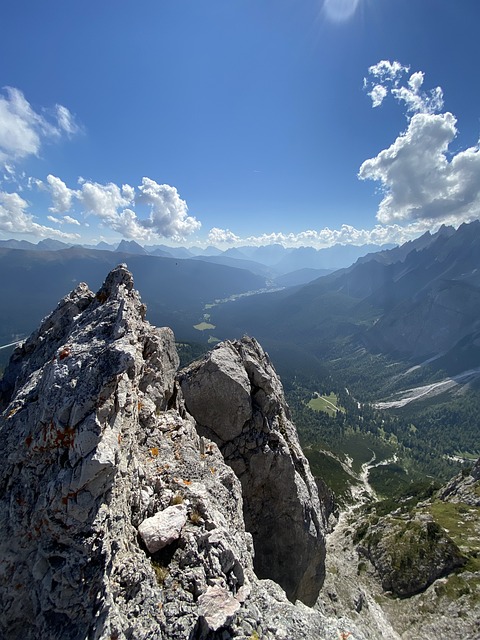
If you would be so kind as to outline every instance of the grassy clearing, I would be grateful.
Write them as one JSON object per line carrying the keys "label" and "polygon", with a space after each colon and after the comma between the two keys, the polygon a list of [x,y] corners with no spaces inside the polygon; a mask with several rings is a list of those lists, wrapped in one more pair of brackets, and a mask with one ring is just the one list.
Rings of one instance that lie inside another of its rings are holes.
{"label": "grassy clearing", "polygon": [[313,398],[308,402],[308,406],[315,411],[322,411],[326,413],[331,416],[335,416],[338,411],[345,412],[344,408],[338,405],[338,399],[337,395],[332,392],[328,395],[317,396]]}
{"label": "grassy clearing", "polygon": [[451,574],[434,589],[439,597],[445,596],[450,600],[457,600],[464,596],[470,607],[476,607],[480,601],[480,579],[476,572],[480,572],[480,508],[463,503],[453,503],[437,500],[428,506],[428,510],[438,524],[445,529],[467,559],[467,563],[462,571]]}
{"label": "grassy clearing", "polygon": [[472,571],[480,571],[480,507],[477,507],[463,503],[453,503],[437,500],[430,505],[428,509],[434,519],[441,527],[447,531],[449,535],[461,550],[468,558],[468,563],[466,568]]}
{"label": "grassy clearing", "polygon": [[215,329],[215,325],[212,324],[204,321],[198,324],[192,326],[197,330],[202,331],[208,330]]}

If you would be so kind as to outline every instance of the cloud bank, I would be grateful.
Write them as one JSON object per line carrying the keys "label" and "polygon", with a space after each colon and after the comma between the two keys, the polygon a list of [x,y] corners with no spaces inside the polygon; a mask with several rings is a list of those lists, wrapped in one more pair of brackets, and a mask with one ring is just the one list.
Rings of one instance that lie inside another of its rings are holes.
{"label": "cloud bank", "polygon": [[325,248],[336,244],[353,245],[375,244],[379,245],[388,244],[401,244],[417,237],[428,230],[433,231],[432,226],[421,221],[405,225],[375,225],[373,229],[358,229],[350,225],[344,224],[338,229],[325,228],[320,230],[308,230],[296,233],[273,232],[256,236],[240,237],[227,229],[212,228],[208,235],[207,242],[216,246],[260,246],[278,243],[286,247],[312,246],[318,249]]}
{"label": "cloud bank", "polygon": [[478,144],[453,155],[449,149],[458,132],[456,118],[451,112],[438,113],[444,106],[443,90],[439,87],[427,92],[423,90],[424,73],[420,71],[410,74],[410,68],[397,62],[382,61],[369,68],[369,77],[364,79],[364,85],[372,102],[372,107],[379,107],[389,95],[406,107],[408,124],[407,129],[399,135],[392,145],[361,165],[358,175],[361,180],[369,179],[379,182],[384,195],[377,212],[377,219],[384,224],[422,220],[425,224],[444,223],[456,225],[476,219],[480,216],[480,150]]}

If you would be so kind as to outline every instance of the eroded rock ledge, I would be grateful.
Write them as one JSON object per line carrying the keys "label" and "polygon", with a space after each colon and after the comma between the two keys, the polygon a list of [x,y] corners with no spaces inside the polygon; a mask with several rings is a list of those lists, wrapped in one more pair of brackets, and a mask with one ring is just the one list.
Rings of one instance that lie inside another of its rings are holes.
{"label": "eroded rock ledge", "polygon": [[[211,398],[216,407],[213,418],[205,421],[195,407],[196,421],[190,416],[175,378],[178,362],[172,330],[150,326],[128,269],[123,264],[112,271],[96,295],[83,283],[64,299],[33,335],[15,351],[1,386],[0,448],[2,455],[0,475],[0,637],[10,640],[122,640],[219,638],[306,639],[332,638],[347,630],[353,638],[362,638],[351,623],[330,619],[298,602],[295,607],[276,583],[258,578],[254,571],[252,535],[256,538],[258,574],[268,575],[270,562],[292,598],[301,597],[312,603],[321,582],[323,568],[322,513],[309,471],[284,405],[280,384],[263,352],[254,341],[227,343],[215,351],[210,363],[222,355],[221,373],[239,393]],[[193,386],[194,371],[181,375],[182,387]],[[197,422],[211,429],[212,440],[197,433]],[[242,487],[252,484],[244,510]],[[290,582],[283,578],[291,571],[296,577]],[[289,545],[288,531],[297,546]],[[228,372],[227,355],[233,358]]]}

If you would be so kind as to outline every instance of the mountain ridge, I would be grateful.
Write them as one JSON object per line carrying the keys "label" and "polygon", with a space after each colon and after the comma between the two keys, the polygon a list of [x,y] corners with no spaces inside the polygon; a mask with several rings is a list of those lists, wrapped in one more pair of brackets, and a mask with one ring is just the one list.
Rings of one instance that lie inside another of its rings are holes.
{"label": "mountain ridge", "polygon": [[[299,603],[291,604],[280,587],[269,579],[259,581],[253,569],[253,546],[263,549],[255,539],[265,537],[268,520],[246,531],[243,510],[254,509],[266,486],[278,488],[278,500],[273,493],[268,508],[279,536],[270,537],[269,553],[278,556],[276,578],[288,584],[292,600],[298,596],[312,605],[323,579],[325,517],[321,510],[316,487],[288,416],[280,382],[262,348],[252,339],[221,345],[205,360],[176,376],[178,361],[171,329],[154,327],[145,320],[145,311],[125,264],[113,269],[95,295],[83,282],[64,298],[27,341],[17,348],[1,382],[0,445],[5,459],[0,470],[0,592],[2,636],[10,640],[51,640],[95,638],[102,640],[145,640],[154,636],[174,640],[235,637],[244,640],[260,635],[268,640],[294,637],[299,639],[326,638],[343,631],[345,624]],[[234,397],[240,409],[227,422],[215,420],[215,404],[228,405]],[[200,379],[207,399],[202,409],[191,398]],[[224,452],[198,428],[212,428],[223,442]],[[248,469],[249,479],[242,491],[239,478]],[[229,467],[223,456],[233,458]]]}

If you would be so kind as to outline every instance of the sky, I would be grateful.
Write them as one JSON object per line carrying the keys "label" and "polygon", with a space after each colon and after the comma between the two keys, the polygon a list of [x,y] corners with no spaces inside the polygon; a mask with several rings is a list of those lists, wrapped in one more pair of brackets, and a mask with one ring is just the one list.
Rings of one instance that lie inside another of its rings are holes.
{"label": "sky", "polygon": [[480,83],[477,78],[480,60],[480,2],[476,0],[301,0],[113,0],[16,0],[2,6],[0,50],[0,239],[17,238],[36,242],[47,237],[73,243],[119,242],[123,238],[145,244],[240,246],[279,243],[289,246],[327,247],[335,244],[400,243],[447,223],[456,226],[480,217]]}

